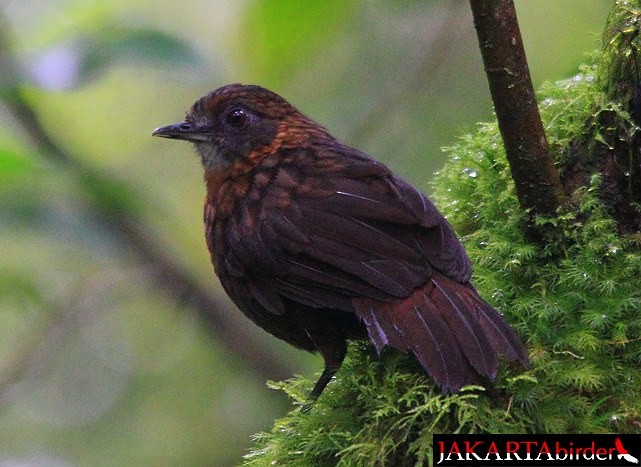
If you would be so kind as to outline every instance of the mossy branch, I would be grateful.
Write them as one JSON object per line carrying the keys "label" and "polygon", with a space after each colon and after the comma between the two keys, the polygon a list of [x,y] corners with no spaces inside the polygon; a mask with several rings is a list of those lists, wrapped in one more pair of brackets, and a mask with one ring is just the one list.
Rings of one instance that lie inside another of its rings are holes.
{"label": "mossy branch", "polygon": [[[542,215],[548,217],[555,215],[563,197],[559,174],[551,157],[536,101],[527,63],[514,6],[513,0],[470,0],[480,48],[499,125],[520,206],[532,216]],[[529,227],[534,228],[533,222]]]}

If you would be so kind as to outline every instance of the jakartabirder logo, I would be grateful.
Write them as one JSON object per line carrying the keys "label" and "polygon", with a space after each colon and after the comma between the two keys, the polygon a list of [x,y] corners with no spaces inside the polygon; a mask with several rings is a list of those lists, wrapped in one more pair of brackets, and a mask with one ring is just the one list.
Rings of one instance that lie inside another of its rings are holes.
{"label": "jakartabirder logo", "polygon": [[638,464],[641,456],[641,435],[600,435],[434,435],[433,466],[504,466],[523,465],[534,466],[565,465],[598,466],[630,466]]}

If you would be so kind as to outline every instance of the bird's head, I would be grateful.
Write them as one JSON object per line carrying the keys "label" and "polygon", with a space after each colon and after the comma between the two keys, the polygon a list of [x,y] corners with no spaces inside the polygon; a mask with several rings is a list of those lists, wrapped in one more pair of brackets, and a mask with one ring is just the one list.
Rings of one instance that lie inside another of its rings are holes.
{"label": "bird's head", "polygon": [[280,96],[259,86],[232,84],[214,90],[197,101],[187,113],[185,121],[155,129],[152,135],[167,138],[185,140],[194,143],[206,170],[214,170],[231,165],[240,159],[256,163],[266,154],[273,152],[282,147],[303,147],[309,144],[316,138],[326,139],[331,137],[325,130],[303,115]]}

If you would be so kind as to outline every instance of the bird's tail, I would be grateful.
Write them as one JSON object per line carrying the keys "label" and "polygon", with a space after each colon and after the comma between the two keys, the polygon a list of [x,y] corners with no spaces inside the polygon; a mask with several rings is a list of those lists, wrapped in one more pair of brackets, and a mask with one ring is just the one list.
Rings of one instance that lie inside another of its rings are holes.
{"label": "bird's tail", "polygon": [[455,392],[465,385],[477,382],[479,375],[494,379],[498,369],[498,359],[500,355],[511,361],[517,360],[527,367],[528,361],[524,346],[502,316],[481,298],[471,284],[462,284],[435,272],[431,279],[423,286],[415,290],[412,295],[400,301],[388,303],[367,299],[354,299],[355,312],[365,324],[370,338],[380,352],[386,345],[405,352],[411,352],[444,392]]}

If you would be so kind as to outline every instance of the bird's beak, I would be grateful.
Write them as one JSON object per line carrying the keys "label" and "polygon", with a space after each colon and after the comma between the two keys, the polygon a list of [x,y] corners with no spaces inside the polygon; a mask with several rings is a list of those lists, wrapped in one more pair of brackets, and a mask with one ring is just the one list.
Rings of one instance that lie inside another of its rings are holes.
{"label": "bird's beak", "polygon": [[209,141],[211,137],[212,132],[211,128],[201,126],[191,122],[182,122],[178,123],[157,128],[153,131],[152,136],[155,136],[172,139],[178,139],[195,142],[198,141]]}

